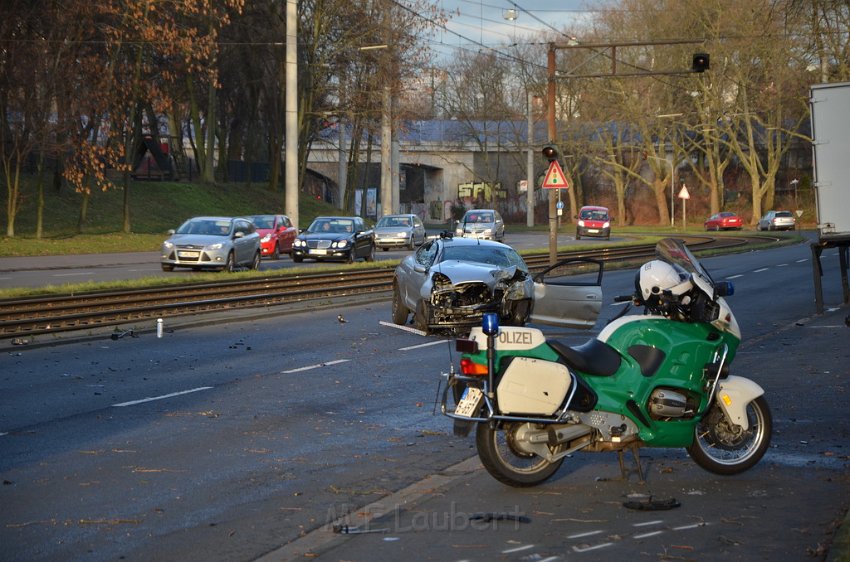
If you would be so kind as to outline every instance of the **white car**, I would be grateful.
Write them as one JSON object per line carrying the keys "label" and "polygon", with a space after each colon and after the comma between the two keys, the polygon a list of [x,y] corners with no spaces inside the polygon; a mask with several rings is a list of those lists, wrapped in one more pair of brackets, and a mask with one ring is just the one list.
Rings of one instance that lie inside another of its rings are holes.
{"label": "white car", "polygon": [[197,270],[204,269],[213,269],[231,272],[237,267],[244,266],[254,270],[258,269],[261,260],[260,237],[254,224],[249,219],[226,217],[196,217],[186,221],[177,230],[169,230],[170,238],[164,241],[161,248],[161,266],[163,271],[171,271],[176,267],[184,267]]}
{"label": "white car", "polygon": [[406,248],[412,250],[424,243],[426,239],[426,230],[420,218],[414,214],[385,215],[379,219],[374,230],[376,247],[386,251],[392,248]]}

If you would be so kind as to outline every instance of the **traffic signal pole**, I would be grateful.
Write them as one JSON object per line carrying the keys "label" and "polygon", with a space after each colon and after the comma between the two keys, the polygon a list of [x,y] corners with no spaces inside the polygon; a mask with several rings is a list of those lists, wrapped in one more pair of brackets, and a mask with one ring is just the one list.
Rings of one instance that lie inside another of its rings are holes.
{"label": "traffic signal pole", "polygon": [[[549,143],[553,145],[557,145],[557,136],[555,115],[556,77],[556,49],[554,43],[550,43],[548,48],[547,63],[547,115]],[[549,260],[550,266],[555,264],[557,260],[557,236],[558,232],[557,215],[557,198],[558,192],[554,189],[549,189],[548,198],[549,238]]]}

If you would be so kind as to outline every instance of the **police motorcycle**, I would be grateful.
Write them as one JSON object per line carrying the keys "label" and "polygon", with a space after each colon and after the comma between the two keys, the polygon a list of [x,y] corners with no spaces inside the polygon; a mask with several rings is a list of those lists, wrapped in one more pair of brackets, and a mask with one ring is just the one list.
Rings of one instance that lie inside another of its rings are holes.
{"label": "police motorcycle", "polygon": [[656,245],[656,259],[644,264],[635,276],[636,293],[614,299],[644,308],[644,314],[619,314],[596,337],[575,348],[547,338],[539,328],[499,326],[497,314],[488,314],[467,338],[456,340],[456,348],[461,354],[459,372],[450,369],[442,396],[441,413],[454,419],[455,435],[467,435],[474,425],[477,451],[484,468],[500,482],[519,487],[538,485],[553,475],[568,456],[578,452],[616,452],[624,479],[627,475],[623,455],[631,450],[641,482],[644,478],[637,449],[641,447],[682,447],[701,468],[718,475],[736,475],[756,465],[769,447],[773,420],[761,386],[748,379],[730,374],[729,368],[742,338],[739,327],[724,297],[734,293],[731,283],[714,281],[680,239],[663,239]]}

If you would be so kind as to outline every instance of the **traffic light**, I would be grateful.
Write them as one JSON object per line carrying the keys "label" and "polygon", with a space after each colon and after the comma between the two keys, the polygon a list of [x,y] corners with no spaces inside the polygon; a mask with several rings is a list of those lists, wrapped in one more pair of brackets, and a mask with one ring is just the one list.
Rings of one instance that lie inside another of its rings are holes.
{"label": "traffic light", "polygon": [[709,55],[706,53],[697,53],[693,55],[692,64],[692,71],[694,72],[701,73],[710,68],[710,64]]}
{"label": "traffic light", "polygon": [[543,147],[541,151],[544,157],[550,162],[556,161],[559,157],[559,153],[557,147],[552,144],[548,144]]}

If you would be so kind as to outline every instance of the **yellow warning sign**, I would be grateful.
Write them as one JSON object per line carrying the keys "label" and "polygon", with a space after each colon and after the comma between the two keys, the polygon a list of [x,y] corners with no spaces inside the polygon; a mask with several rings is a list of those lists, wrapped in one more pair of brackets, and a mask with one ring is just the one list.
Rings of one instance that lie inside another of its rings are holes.
{"label": "yellow warning sign", "polygon": [[542,185],[543,188],[557,189],[562,188],[569,188],[569,186],[562,169],[557,160],[553,160],[550,165]]}

